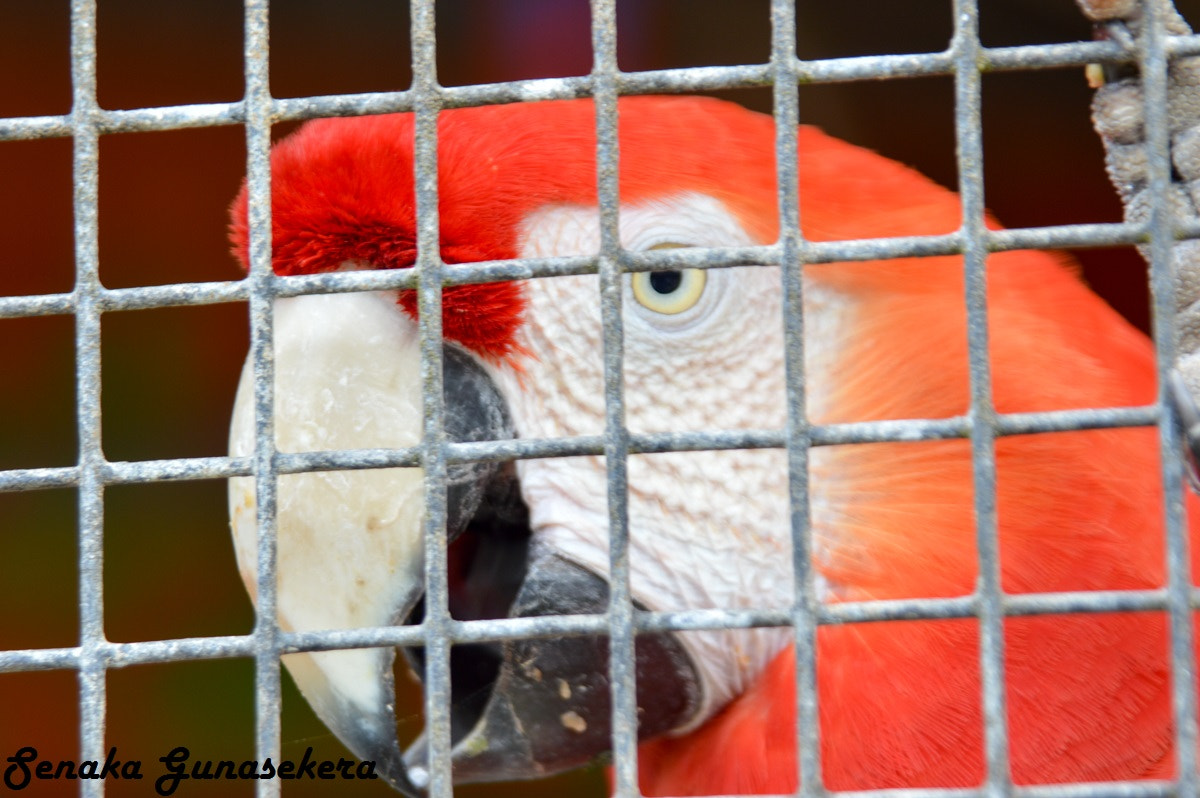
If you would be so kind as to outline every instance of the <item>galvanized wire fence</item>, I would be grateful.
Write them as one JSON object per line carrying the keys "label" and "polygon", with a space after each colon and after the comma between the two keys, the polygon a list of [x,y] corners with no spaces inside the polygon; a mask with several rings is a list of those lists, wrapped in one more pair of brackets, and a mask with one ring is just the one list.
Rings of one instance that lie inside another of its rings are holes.
{"label": "galvanized wire fence", "polygon": [[[953,44],[944,52],[815,60],[797,59],[794,3],[771,2],[771,60],[764,64],[622,73],[616,63],[615,0],[591,0],[594,68],[588,76],[453,87],[438,85],[433,0],[411,0],[413,87],[401,92],[277,99],[269,91],[268,2],[245,3],[245,97],[238,102],[112,111],[99,108],[96,97],[96,0],[73,0],[71,10],[72,111],[67,115],[0,119],[0,141],[70,136],[74,144],[75,289],[67,293],[0,297],[0,318],[69,315],[75,320],[78,463],[70,467],[0,470],[0,492],[72,487],[78,494],[79,645],[0,651],[0,672],[63,669],[79,673],[80,760],[106,758],[107,671],[136,664],[244,656],[256,662],[257,758],[280,757],[281,653],[378,645],[425,646],[431,795],[450,796],[449,653],[454,644],[539,636],[607,634],[611,641],[615,786],[621,796],[638,794],[634,637],[639,632],[785,625],[795,628],[800,793],[814,798],[826,792],[821,782],[814,640],[818,625],[903,619],[979,618],[987,781],[980,790],[938,790],[941,796],[1195,796],[1196,710],[1191,612],[1196,602],[1188,566],[1178,436],[1166,405],[998,415],[991,398],[984,263],[989,252],[1133,244],[1149,234],[1159,385],[1164,385],[1175,352],[1169,258],[1176,225],[1184,235],[1200,235],[1196,220],[1171,220],[1165,202],[1170,173],[1165,112],[1165,64],[1171,56],[1200,53],[1200,37],[1167,37],[1153,16],[1145,50],[1134,54],[1145,80],[1151,182],[1159,189],[1149,225],[1088,224],[995,231],[984,227],[980,101],[982,72],[1072,67],[1131,58],[1114,41],[990,48],[980,44],[977,2],[955,0]],[[1054,613],[1154,610],[1169,612],[1179,775],[1177,782],[1015,787],[1010,781],[1003,670],[1005,617]],[[1165,589],[1007,596],[1001,590],[996,530],[995,441],[1000,436],[1147,425],[1160,428],[1165,507],[1168,540],[1169,578]],[[966,263],[971,412],[956,418],[813,425],[806,418],[801,314],[804,264],[961,253]],[[782,266],[789,416],[786,429],[633,435],[624,427],[623,348],[620,282],[624,273],[659,268],[711,268],[757,264]],[[770,447],[788,451],[795,586],[792,610],[635,612],[630,596],[626,461],[634,453]],[[975,594],[958,598],[823,604],[815,597],[809,517],[808,456],[813,445],[969,438],[973,460],[980,578]],[[607,464],[612,594],[607,615],[459,622],[448,615],[445,536],[447,466],[457,462],[585,455],[603,455]],[[479,443],[448,443],[443,427],[441,293],[445,286],[570,274],[598,274],[604,333],[606,421],[604,435]],[[963,226],[947,235],[830,242],[807,241],[800,233],[795,130],[799,117],[798,85],[943,74],[953,78]],[[436,119],[442,109],[589,96],[596,104],[601,249],[597,256],[461,264],[444,271],[439,248]],[[768,246],[634,254],[621,249],[618,236],[617,97],[630,94],[699,92],[748,87],[773,87],[781,238]],[[104,491],[109,485],[256,476],[258,537],[256,626],[251,634],[127,643],[109,642],[104,629]],[[276,625],[275,492],[279,476],[309,471],[420,466],[425,473],[426,613],[421,625],[289,634]],[[272,305],[276,297],[333,292],[415,289],[419,297],[424,429],[420,446],[286,455],[274,446]],[[174,129],[241,124],[246,130],[251,269],[245,280],[108,289],[99,282],[98,216],[98,139],[112,133]],[[123,462],[106,460],[101,448],[100,317],[124,310],[247,302],[249,306],[257,438],[252,458],[209,457]],[[270,268],[270,126],[281,121],[398,111],[414,112],[418,262],[410,271],[363,271],[278,279]],[[82,795],[103,795],[103,781],[80,781]],[[259,795],[279,794],[279,780],[259,782]]]}

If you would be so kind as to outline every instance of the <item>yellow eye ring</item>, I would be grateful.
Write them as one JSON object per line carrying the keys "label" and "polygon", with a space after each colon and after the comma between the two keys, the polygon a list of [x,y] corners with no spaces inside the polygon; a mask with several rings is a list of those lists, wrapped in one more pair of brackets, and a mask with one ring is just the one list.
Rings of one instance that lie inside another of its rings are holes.
{"label": "yellow eye ring", "polygon": [[704,270],[696,269],[677,270],[635,273],[632,278],[632,286],[633,294],[638,303],[652,312],[668,315],[675,315],[686,311],[695,306],[703,294],[706,282],[706,274]]}

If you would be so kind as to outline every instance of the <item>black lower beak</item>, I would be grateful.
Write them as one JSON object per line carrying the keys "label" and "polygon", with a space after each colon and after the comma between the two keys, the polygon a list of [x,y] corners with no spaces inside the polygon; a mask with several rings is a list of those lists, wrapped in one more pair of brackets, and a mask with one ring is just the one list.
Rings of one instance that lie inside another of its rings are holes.
{"label": "black lower beak", "polygon": [[[464,647],[452,663],[452,698],[456,704],[452,726],[452,764],[455,783],[538,778],[589,763],[611,749],[612,721],[608,639],[604,635],[517,640],[490,647]],[[700,707],[700,680],[691,659],[677,638],[669,634],[640,635],[635,643],[639,737],[646,739],[686,725]],[[605,580],[586,569],[534,545],[526,575],[508,614],[514,617],[605,613],[608,607],[609,587]],[[423,736],[404,755],[414,782],[419,785],[425,773],[427,749]],[[490,692],[479,693],[488,672],[496,673]]]}

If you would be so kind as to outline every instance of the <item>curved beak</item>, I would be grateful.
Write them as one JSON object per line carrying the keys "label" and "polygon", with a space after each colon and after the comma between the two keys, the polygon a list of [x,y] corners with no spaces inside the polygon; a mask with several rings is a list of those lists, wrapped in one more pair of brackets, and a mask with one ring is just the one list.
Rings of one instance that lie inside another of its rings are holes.
{"label": "curved beak", "polygon": [[[302,473],[278,477],[277,601],[279,626],[291,632],[396,625],[408,617],[423,594],[423,471],[417,468]],[[421,431],[420,360],[416,326],[396,308],[394,295],[365,293],[298,297],[275,301],[275,420],[277,448],[286,452],[409,446],[419,444]],[[313,710],[357,757],[376,762],[376,772],[405,794],[416,795],[401,759],[394,709],[393,648],[385,647],[286,654],[282,659]],[[481,366],[463,351],[448,345],[443,352],[447,437],[454,441],[510,439],[514,433],[504,403]],[[241,573],[252,598],[257,598],[257,535],[255,482],[249,478],[234,478],[228,483],[231,526]],[[494,463],[468,463],[449,467],[449,535],[459,535],[482,500],[482,488],[501,467]],[[230,455],[249,456],[254,450],[253,374],[248,360],[238,387],[230,433]]]}
{"label": "curved beak", "polygon": [[[392,625],[421,618],[424,568],[422,471],[408,468],[285,475],[279,478],[277,594],[280,626],[297,631]],[[346,294],[277,300],[275,436],[281,452],[407,446],[419,444],[421,428],[420,359],[415,326],[386,294]],[[455,783],[534,778],[585,764],[610,750],[612,729],[607,636],[545,638],[453,647],[451,658],[452,764]],[[513,463],[466,463],[449,468],[447,489],[451,613],[457,620],[606,613],[610,591],[605,579],[560,555],[533,537]],[[376,772],[406,795],[416,795],[428,780],[427,748],[423,735],[401,756],[394,709],[393,648],[367,648],[288,654],[283,661],[319,718],[359,757],[376,763]],[[640,635],[636,644],[639,735],[644,738],[682,728],[696,715],[701,703],[700,675],[679,640],[671,634]],[[504,397],[477,359],[452,345],[443,349],[447,439],[454,441],[502,440],[515,435]],[[230,479],[231,519],[241,572],[252,596],[256,595],[254,480]],[[248,455],[254,450],[253,382],[248,364],[239,389],[231,432],[231,455]],[[424,653],[417,648],[406,653],[419,666]]]}

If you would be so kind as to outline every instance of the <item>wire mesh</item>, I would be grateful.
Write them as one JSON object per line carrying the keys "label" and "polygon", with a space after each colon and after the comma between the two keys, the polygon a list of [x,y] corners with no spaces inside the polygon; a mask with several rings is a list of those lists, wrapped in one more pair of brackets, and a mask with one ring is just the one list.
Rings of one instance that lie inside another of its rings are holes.
{"label": "wire mesh", "polygon": [[[270,95],[267,0],[245,2],[244,99],[235,102],[121,110],[101,109],[96,94],[96,0],[72,0],[70,114],[0,119],[0,142],[69,136],[73,141],[75,286],[71,292],[0,297],[0,319],[71,315],[75,322],[78,462],[72,466],[1,470],[0,492],[74,488],[78,497],[79,645],[0,650],[0,672],[64,669],[79,673],[80,760],[106,758],[107,672],[130,665],[236,657],[255,660],[256,756],[280,758],[281,653],[378,645],[425,646],[431,795],[450,795],[449,651],[453,644],[531,637],[606,634],[611,642],[615,787],[620,795],[637,795],[637,747],[633,644],[637,632],[787,626],[795,628],[801,794],[822,795],[814,640],[819,625],[917,619],[979,618],[988,779],[980,790],[881,791],[895,796],[1194,796],[1196,712],[1191,614],[1197,599],[1189,575],[1177,433],[1165,405],[998,414],[991,398],[984,264],[989,253],[1024,248],[1094,247],[1141,242],[1148,231],[1160,386],[1174,357],[1169,251],[1175,236],[1165,197],[1171,174],[1167,145],[1165,64],[1170,57],[1200,54],[1200,36],[1168,37],[1154,15],[1145,51],[1136,54],[1146,86],[1150,171],[1157,198],[1150,224],[1074,224],[994,231],[984,225],[981,74],[1120,61],[1128,56],[1112,41],[988,48],[980,43],[977,1],[955,0],[953,41],[945,52],[806,60],[797,57],[795,3],[772,1],[769,63],[622,72],[617,65],[616,2],[591,0],[593,70],[586,76],[460,86],[438,84],[434,0],[412,0],[413,85],[406,91],[281,99]],[[1015,616],[1112,611],[1167,611],[1170,615],[1179,778],[1176,783],[1149,782],[1015,787],[1008,776],[1003,620]],[[1168,586],[1158,590],[1006,595],[1001,590],[996,531],[995,440],[1001,436],[1153,425],[1160,431],[1170,567]],[[963,417],[818,425],[806,419],[801,276],[806,264],[961,253],[966,263],[971,405]],[[624,273],[661,268],[714,268],[758,264],[782,266],[789,412],[787,428],[634,435],[624,426],[621,282]],[[788,455],[796,602],[790,610],[635,612],[630,595],[626,460],[633,453],[781,447]],[[954,438],[971,440],[981,583],[967,597],[821,604],[813,585],[807,459],[812,446]],[[612,593],[607,615],[453,622],[447,606],[445,473],[450,463],[602,454],[607,465]],[[443,429],[441,291],[450,285],[573,274],[598,274],[604,328],[605,434],[481,443],[448,443]],[[444,109],[560,98],[592,98],[596,105],[600,252],[594,257],[548,258],[466,264],[445,271],[439,256],[436,119]],[[771,86],[777,131],[780,240],[762,247],[634,253],[621,250],[618,232],[616,102],[619,95],[695,92]],[[798,86],[914,76],[953,77],[962,227],[952,234],[830,242],[807,241],[800,234],[795,130],[801,114]],[[120,643],[107,640],[104,625],[104,505],[108,486],[255,475],[259,534],[255,628],[250,634]],[[289,634],[275,623],[275,489],[280,474],[420,465],[425,472],[426,615],[422,625]],[[289,454],[274,450],[272,305],[274,298],[318,293],[415,288],[419,296],[424,432],[417,447]],[[108,289],[99,281],[98,154],[102,135],[244,125],[250,198],[250,272],[244,280]],[[255,383],[256,443],[254,456],[109,461],[101,446],[100,316],[126,310],[247,302]],[[419,258],[415,269],[277,278],[271,270],[269,150],[273,123],[397,111],[414,112]],[[103,796],[105,783],[80,781],[81,795]],[[258,795],[279,795],[280,781],[260,781]],[[1200,224],[1190,222],[1181,234],[1200,235]]]}

